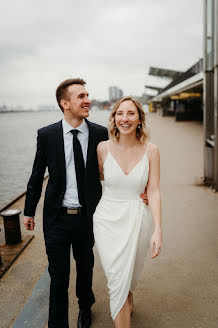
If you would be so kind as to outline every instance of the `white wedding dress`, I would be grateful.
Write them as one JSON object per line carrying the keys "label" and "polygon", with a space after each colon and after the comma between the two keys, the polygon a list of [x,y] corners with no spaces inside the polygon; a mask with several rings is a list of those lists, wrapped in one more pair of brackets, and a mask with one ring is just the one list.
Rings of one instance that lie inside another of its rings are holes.
{"label": "white wedding dress", "polygon": [[102,197],[97,207],[93,217],[93,225],[96,246],[100,256],[101,262],[107,278],[110,297],[110,306],[112,319],[114,320],[123,306],[131,289],[132,293],[142,273],[144,263],[150,244],[151,235],[153,230],[153,222],[150,210],[143,202],[139,193],[143,193],[147,184],[149,173],[149,161],[147,155],[148,145],[146,152],[142,158],[128,175],[125,174],[111,153],[108,144],[108,154],[103,166],[104,176]]}

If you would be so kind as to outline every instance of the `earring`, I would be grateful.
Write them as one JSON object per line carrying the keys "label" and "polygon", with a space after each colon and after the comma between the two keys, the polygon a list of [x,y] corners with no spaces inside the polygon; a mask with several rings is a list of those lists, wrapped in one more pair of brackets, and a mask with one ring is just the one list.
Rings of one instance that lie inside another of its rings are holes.
{"label": "earring", "polygon": [[136,131],[136,136],[138,137],[140,133],[141,124],[138,124]]}

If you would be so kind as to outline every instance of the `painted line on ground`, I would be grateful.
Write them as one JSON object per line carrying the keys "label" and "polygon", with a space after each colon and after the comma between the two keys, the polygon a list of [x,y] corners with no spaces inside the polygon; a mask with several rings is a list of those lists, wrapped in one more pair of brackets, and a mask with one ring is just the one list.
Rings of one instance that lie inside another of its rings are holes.
{"label": "painted line on ground", "polygon": [[49,297],[50,276],[49,275],[47,267],[42,276],[36,285],[30,297],[13,326],[13,328],[24,328],[28,327],[35,328],[43,328],[45,325],[48,319]]}

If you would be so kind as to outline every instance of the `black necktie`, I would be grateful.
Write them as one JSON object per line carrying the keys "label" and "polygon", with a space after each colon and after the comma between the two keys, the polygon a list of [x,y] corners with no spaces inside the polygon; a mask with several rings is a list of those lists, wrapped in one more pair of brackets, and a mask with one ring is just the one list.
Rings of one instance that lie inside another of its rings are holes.
{"label": "black necktie", "polygon": [[70,131],[73,135],[73,144],[74,158],[76,175],[77,185],[79,201],[82,206],[84,203],[84,184],[85,172],[85,168],[82,150],[80,142],[77,137],[77,135],[79,131],[75,129]]}

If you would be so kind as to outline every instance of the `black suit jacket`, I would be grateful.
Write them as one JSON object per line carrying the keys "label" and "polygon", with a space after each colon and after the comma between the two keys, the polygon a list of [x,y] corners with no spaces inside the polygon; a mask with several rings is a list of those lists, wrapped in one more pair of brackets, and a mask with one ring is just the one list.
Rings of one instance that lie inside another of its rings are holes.
{"label": "black suit jacket", "polygon": [[[61,208],[66,188],[66,171],[63,134],[62,121],[56,123],[40,129],[38,130],[37,147],[32,173],[27,186],[27,189],[24,214],[26,216],[34,217],[37,205],[41,195],[43,180],[46,167],[48,167],[49,177],[45,195],[43,214],[43,227],[45,238],[49,237],[49,229],[57,218]],[[108,133],[106,128],[100,125],[90,122],[86,120],[89,130],[89,136],[85,180],[85,202],[88,220],[90,220],[90,224],[92,225],[91,220],[97,204],[101,196],[101,185],[99,179],[99,175],[96,148],[99,142],[108,139]]]}

